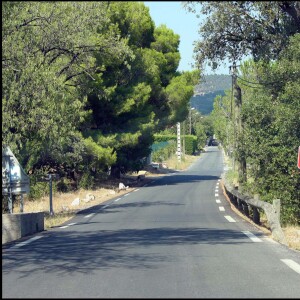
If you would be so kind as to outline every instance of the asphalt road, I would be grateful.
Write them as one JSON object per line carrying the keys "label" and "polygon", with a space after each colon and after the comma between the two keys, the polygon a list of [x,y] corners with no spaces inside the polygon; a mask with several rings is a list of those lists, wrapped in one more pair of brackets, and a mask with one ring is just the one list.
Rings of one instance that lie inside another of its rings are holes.
{"label": "asphalt road", "polygon": [[300,253],[274,242],[255,227],[234,213],[222,193],[220,182],[223,166],[222,152],[216,147],[208,147],[208,151],[202,154],[197,162],[186,171],[168,175],[134,191],[81,212],[72,220],[61,226],[17,242],[2,248],[2,298],[245,298],[300,298]]}

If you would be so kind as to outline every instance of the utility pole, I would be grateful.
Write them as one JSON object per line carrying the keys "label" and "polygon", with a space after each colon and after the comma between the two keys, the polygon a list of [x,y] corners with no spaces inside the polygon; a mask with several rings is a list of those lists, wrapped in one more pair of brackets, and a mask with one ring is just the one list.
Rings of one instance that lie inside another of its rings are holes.
{"label": "utility pole", "polygon": [[234,94],[234,141],[235,155],[234,159],[237,163],[238,174],[239,178],[239,183],[245,183],[247,179],[246,172],[246,165],[245,150],[243,144],[243,126],[241,117],[242,97],[241,93],[241,89],[237,83],[236,65],[234,61],[232,68],[232,78]]}

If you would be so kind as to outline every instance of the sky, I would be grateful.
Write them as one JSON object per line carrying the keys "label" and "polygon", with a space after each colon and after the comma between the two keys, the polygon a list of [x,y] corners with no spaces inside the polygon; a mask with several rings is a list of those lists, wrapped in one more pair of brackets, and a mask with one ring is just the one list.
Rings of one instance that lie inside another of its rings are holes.
{"label": "sky", "polygon": [[[182,5],[182,1],[144,1],[144,4],[150,9],[150,13],[151,17],[154,22],[156,27],[164,23],[168,28],[173,30],[175,34],[180,34],[180,42],[179,49],[181,57],[180,63],[177,71],[190,71],[195,68],[191,65],[196,63],[193,58],[193,51],[194,47],[193,43],[201,38],[198,32],[199,26],[201,20],[197,18],[195,14],[184,9]],[[212,71],[208,66],[205,70],[205,74],[222,74],[229,75],[229,67],[226,65],[219,67],[216,71]]]}

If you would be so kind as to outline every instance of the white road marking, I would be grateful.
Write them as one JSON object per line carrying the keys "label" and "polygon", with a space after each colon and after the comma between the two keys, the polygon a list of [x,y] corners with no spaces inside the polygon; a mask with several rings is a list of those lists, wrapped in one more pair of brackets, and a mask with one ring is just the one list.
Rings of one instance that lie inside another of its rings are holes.
{"label": "white road marking", "polygon": [[125,193],[124,197],[128,196],[129,194],[130,193],[126,194]]}
{"label": "white road marking", "polygon": [[215,193],[215,197],[218,197],[218,193]]}
{"label": "white road marking", "polygon": [[218,199],[216,199],[216,203],[220,203],[222,202]]}
{"label": "white road marking", "polygon": [[85,216],[84,218],[88,218],[94,215],[96,213],[92,213],[90,214]]}
{"label": "white road marking", "polygon": [[133,191],[135,192],[139,190],[140,189],[136,189],[136,190]]}
{"label": "white road marking", "polygon": [[103,206],[103,208],[105,208],[109,206],[110,205],[107,205]]}
{"label": "white road marking", "polygon": [[300,274],[300,265],[292,260],[290,259],[281,259],[282,263],[283,262],[292,269],[296,272]]}
{"label": "white road marking", "polygon": [[218,193],[218,188],[217,189],[216,187],[215,192]]}
{"label": "white road marking", "polygon": [[72,226],[78,224],[76,223],[72,223],[68,224],[68,226]]}
{"label": "white road marking", "polygon": [[220,206],[219,209],[221,211],[225,211],[225,208],[222,206]]}
{"label": "white road marking", "polygon": [[266,236],[265,235],[264,239],[269,242],[277,244],[280,244],[278,242],[273,239]]}
{"label": "white road marking", "polygon": [[237,222],[230,216],[223,216],[230,222]]}
{"label": "white road marking", "polygon": [[117,198],[119,199],[113,200],[116,202],[120,200],[122,198]]}
{"label": "white road marking", "polygon": [[262,242],[262,240],[255,236],[255,235],[248,231],[241,231],[246,235],[254,242]]}
{"label": "white road marking", "polygon": [[36,236],[28,240],[15,245],[10,248],[18,248],[28,244],[34,241],[35,240],[42,238],[44,236]]}
{"label": "white road marking", "polygon": [[62,229],[70,227],[67,225],[65,226],[58,227]]}

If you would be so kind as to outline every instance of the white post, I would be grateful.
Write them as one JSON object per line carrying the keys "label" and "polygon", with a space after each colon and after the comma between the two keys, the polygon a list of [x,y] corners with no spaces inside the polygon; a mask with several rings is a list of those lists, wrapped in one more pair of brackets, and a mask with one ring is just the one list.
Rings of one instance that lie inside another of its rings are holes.
{"label": "white post", "polygon": [[181,145],[180,130],[180,122],[177,122],[177,157],[179,162],[181,162]]}

